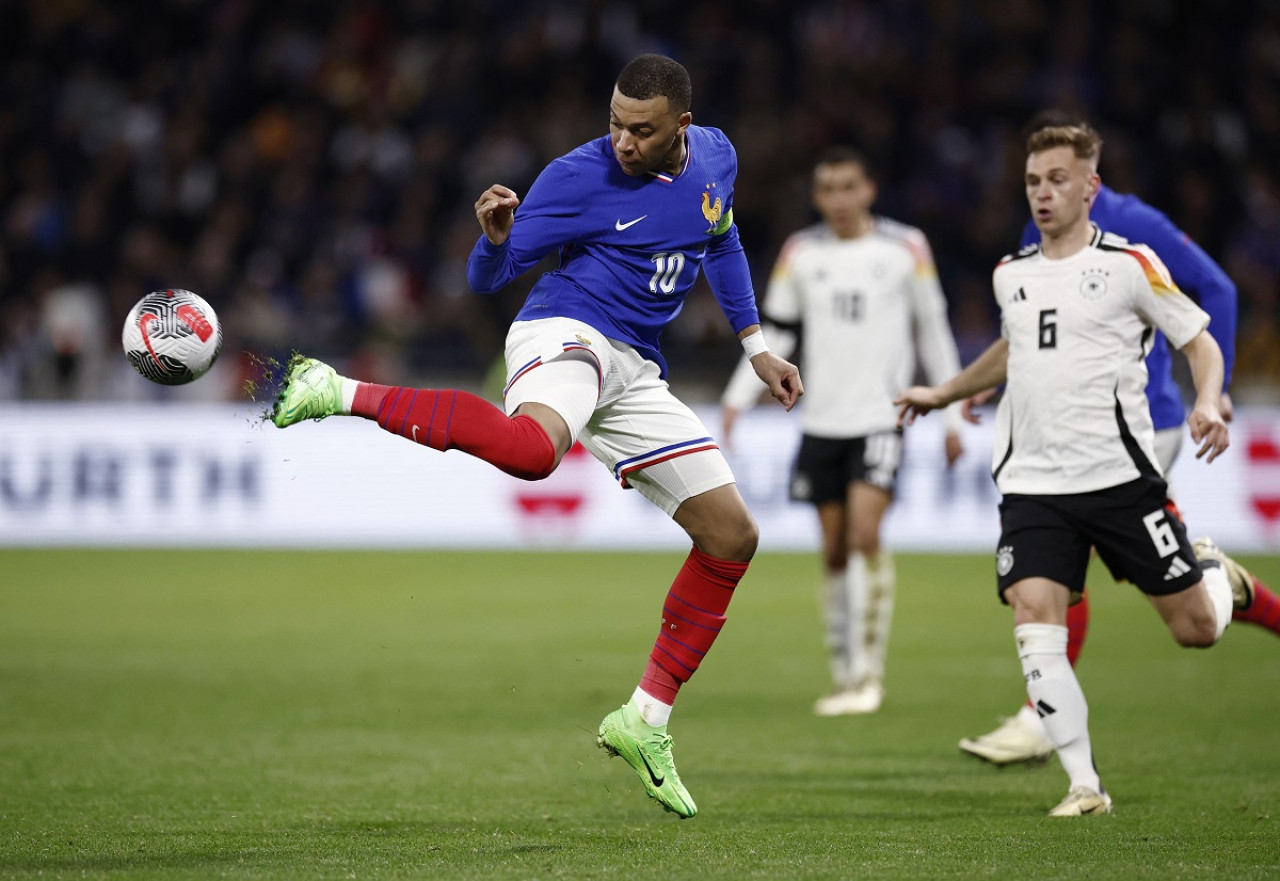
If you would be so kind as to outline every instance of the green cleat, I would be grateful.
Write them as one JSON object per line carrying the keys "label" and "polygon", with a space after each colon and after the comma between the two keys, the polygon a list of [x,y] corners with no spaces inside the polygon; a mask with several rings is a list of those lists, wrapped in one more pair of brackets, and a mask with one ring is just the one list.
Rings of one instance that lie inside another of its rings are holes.
{"label": "green cleat", "polygon": [[288,363],[285,374],[285,383],[271,411],[271,421],[280,429],[307,419],[319,419],[338,413],[341,407],[342,395],[341,379],[332,367],[318,360],[295,354]]}
{"label": "green cleat", "polygon": [[644,721],[635,707],[628,703],[605,717],[599,728],[598,745],[614,756],[620,756],[636,771],[648,795],[660,803],[667,811],[675,813],[682,818],[692,818],[697,812],[696,804],[683,785],[675,768],[672,753],[672,738],[666,734],[666,727],[654,728]]}

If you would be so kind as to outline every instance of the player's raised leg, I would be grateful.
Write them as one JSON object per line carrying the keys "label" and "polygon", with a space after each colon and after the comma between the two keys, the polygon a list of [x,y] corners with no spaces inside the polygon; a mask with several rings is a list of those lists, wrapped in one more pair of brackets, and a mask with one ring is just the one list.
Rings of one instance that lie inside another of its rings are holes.
{"label": "player's raised leg", "polygon": [[352,415],[374,420],[387,431],[436,450],[460,449],[520,479],[534,480],[549,476],[572,444],[575,433],[567,421],[573,420],[578,431],[589,417],[598,394],[599,374],[593,363],[571,357],[541,365],[540,381],[555,384],[565,404],[549,405],[527,400],[511,417],[487,401],[460,389],[417,389],[360,382],[338,375],[332,367],[315,359],[296,356],[289,362],[283,386],[270,418],[281,429],[308,419],[319,419],[335,415]]}

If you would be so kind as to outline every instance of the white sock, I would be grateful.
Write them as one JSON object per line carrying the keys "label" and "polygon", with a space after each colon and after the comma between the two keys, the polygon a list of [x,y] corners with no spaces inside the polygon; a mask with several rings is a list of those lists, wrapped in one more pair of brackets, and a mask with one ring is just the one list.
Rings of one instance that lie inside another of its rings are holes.
{"label": "white sock", "polygon": [[1221,638],[1226,628],[1231,621],[1234,608],[1234,601],[1230,585],[1226,574],[1221,565],[1202,567],[1202,578],[1216,615],[1216,631],[1215,642]]}
{"label": "white sock", "polygon": [[862,679],[870,674],[870,654],[868,650],[868,626],[871,586],[867,559],[862,553],[854,552],[849,555],[844,581],[848,610],[848,618],[846,631],[849,648],[849,685],[856,685]]}
{"label": "white sock", "polygon": [[1041,719],[1072,786],[1083,785],[1101,793],[1102,787],[1094,764],[1088,728],[1088,707],[1082,690],[1067,657],[1068,630],[1065,626],[1033,623],[1018,625],[1014,631],[1029,696]]}
{"label": "white sock", "polygon": [[845,572],[827,574],[823,604],[823,612],[826,625],[826,644],[829,652],[830,666],[833,683],[838,689],[852,686],[852,648],[849,642],[849,611]]}
{"label": "white sock", "polygon": [[351,415],[355,395],[359,383],[355,380],[344,377],[339,377],[342,391],[341,396],[341,415]]}
{"label": "white sock", "polygon": [[631,703],[641,715],[645,722],[654,727],[662,727],[667,725],[673,706],[663,702],[641,689],[638,685],[631,698]]}
{"label": "white sock", "polygon": [[896,581],[892,556],[886,551],[867,557],[867,569],[869,582],[867,612],[865,617],[866,675],[877,682],[883,679],[894,605]]}

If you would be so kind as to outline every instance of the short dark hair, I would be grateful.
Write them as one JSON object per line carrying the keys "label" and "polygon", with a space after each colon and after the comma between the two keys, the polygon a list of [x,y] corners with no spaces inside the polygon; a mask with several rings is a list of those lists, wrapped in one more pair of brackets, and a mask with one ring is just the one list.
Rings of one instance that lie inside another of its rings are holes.
{"label": "short dark hair", "polygon": [[865,154],[853,147],[846,145],[833,145],[823,150],[818,156],[814,164],[815,172],[818,167],[830,165],[847,164],[854,164],[860,167],[864,175],[870,179],[874,179],[874,174]]}
{"label": "short dark hair", "polygon": [[616,85],[621,95],[638,100],[647,100],[661,96],[668,99],[670,110],[677,115],[691,109],[692,91],[690,76],[683,65],[671,58],[657,54],[643,54],[631,60],[619,74]]}

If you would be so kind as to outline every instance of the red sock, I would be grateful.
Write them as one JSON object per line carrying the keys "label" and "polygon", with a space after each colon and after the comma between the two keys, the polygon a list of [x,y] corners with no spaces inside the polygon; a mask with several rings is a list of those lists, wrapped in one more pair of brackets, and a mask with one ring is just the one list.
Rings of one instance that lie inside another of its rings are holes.
{"label": "red sock", "polygon": [[1074,668],[1083,647],[1087,633],[1089,620],[1089,607],[1088,594],[1084,593],[1080,602],[1068,608],[1067,615],[1068,638],[1067,655],[1070,664]]}
{"label": "red sock", "polygon": [[518,478],[532,480],[545,478],[554,470],[556,463],[554,447],[546,433],[534,419],[522,415],[509,418],[492,404],[465,391],[414,389],[358,383],[351,414],[375,420],[385,430],[438,450],[458,449],[477,457]]}
{"label": "red sock", "polygon": [[1255,594],[1254,600],[1247,610],[1233,612],[1233,620],[1252,623],[1270,630],[1280,636],[1280,598],[1258,579],[1254,576],[1253,583]]}
{"label": "red sock", "polygon": [[661,628],[640,685],[642,690],[667,704],[672,704],[681,685],[691,677],[716,638],[725,621],[724,615],[735,588],[747,569],[749,563],[716,559],[694,547],[674,581],[664,604]]}

